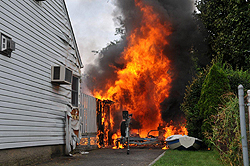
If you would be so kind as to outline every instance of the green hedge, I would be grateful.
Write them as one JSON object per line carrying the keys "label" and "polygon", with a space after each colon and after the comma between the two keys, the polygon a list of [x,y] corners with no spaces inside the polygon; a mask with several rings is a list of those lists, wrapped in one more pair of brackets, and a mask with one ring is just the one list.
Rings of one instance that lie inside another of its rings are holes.
{"label": "green hedge", "polygon": [[181,109],[184,113],[186,117],[186,127],[188,131],[188,135],[191,136],[198,138],[202,138],[201,128],[200,127],[202,124],[203,118],[201,118],[199,109],[197,104],[199,100],[201,92],[203,81],[204,81],[208,70],[204,70],[197,75],[190,84],[190,85],[186,87],[186,91],[183,102],[181,105]]}
{"label": "green hedge", "polygon": [[230,93],[223,96],[223,104],[219,107],[218,108],[218,114],[216,115],[212,115],[211,118],[213,122],[212,127],[212,132],[210,133],[206,132],[205,135],[208,140],[219,150],[221,158],[223,161],[231,165],[242,165],[242,158],[241,141],[240,124],[239,109],[239,105],[237,96],[232,93]]}
{"label": "green hedge", "polygon": [[[229,92],[230,88],[229,81],[227,77],[227,76],[223,70],[218,64],[214,63],[210,69],[202,85],[201,93],[200,98],[198,102],[198,106],[200,111],[200,116],[204,119],[202,124],[201,127],[201,131],[204,132],[211,132],[211,121],[210,116],[212,115],[216,115],[217,113],[217,109],[219,104],[221,104],[221,96],[224,94]],[[205,143],[209,145],[209,141],[206,140],[208,139],[204,139]]]}
{"label": "green hedge", "polygon": [[248,89],[250,89],[250,74],[248,71],[238,70],[240,69],[234,70],[228,65],[222,65],[214,64],[211,66],[209,66],[197,75],[190,84],[186,87],[186,91],[184,99],[181,105],[181,109],[184,113],[186,118],[186,127],[188,131],[188,135],[199,138],[205,140],[206,145],[211,145],[208,139],[204,137],[204,132],[208,133],[212,133],[211,123],[212,125],[211,116],[214,116],[218,114],[218,109],[226,105],[221,103],[225,101],[220,97],[230,92],[237,95],[238,91],[238,87],[241,83],[244,88],[245,94]]}

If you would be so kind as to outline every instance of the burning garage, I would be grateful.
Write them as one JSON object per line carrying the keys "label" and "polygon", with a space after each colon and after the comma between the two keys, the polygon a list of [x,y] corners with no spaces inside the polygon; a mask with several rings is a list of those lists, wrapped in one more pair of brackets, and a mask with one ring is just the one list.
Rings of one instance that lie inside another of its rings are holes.
{"label": "burning garage", "polygon": [[[112,42],[100,52],[95,64],[87,65],[85,69],[85,73],[88,77],[83,78],[94,97],[106,102],[105,106],[109,107],[108,112],[97,115],[99,122],[103,128],[99,128],[99,137],[108,145],[112,144],[112,140],[120,136],[120,126],[122,119],[122,111],[127,110],[132,114],[130,130],[131,135],[136,135],[140,137],[147,137],[149,131],[157,130],[161,126],[164,131],[164,138],[174,134],[187,134],[184,115],[179,108],[183,98],[186,86],[192,75],[192,70],[195,63],[192,59],[197,58],[194,52],[203,47],[201,35],[198,30],[199,27],[192,16],[194,10],[193,1],[185,0],[178,1],[162,0],[128,0],[120,1],[116,0],[114,4],[118,8],[113,12],[117,23],[121,26],[117,29],[117,33],[121,35],[121,41]],[[205,65],[205,60],[200,57],[195,61],[201,65]],[[113,104],[108,101],[113,101]]]}

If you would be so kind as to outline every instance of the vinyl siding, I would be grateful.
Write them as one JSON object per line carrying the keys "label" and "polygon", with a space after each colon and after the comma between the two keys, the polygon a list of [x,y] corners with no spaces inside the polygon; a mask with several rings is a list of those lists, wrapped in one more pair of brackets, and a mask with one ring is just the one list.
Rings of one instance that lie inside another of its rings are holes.
{"label": "vinyl siding", "polygon": [[[40,5],[33,0],[26,1],[0,1],[0,32],[12,38],[13,41],[16,42],[16,49],[12,53],[10,58],[0,54],[0,149],[27,147],[32,146],[55,145],[65,143],[65,133],[64,129],[66,104],[71,101],[71,85],[56,85],[51,83],[51,65],[65,65],[72,70],[74,75],[80,75],[81,60],[79,59],[79,55],[65,5],[64,0],[50,1],[43,1]],[[68,40],[66,43],[62,38]]]}

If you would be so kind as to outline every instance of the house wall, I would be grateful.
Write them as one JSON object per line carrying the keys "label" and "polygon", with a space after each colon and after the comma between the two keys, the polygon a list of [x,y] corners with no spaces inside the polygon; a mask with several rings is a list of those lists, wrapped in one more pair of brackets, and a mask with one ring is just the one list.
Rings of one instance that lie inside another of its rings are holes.
{"label": "house wall", "polygon": [[64,154],[64,146],[62,145],[55,145],[51,146],[45,146],[33,147],[29,147],[17,149],[14,148],[10,149],[1,150],[0,153],[0,165],[3,166],[11,166],[34,165],[48,161],[53,157],[59,157],[59,156]]}
{"label": "house wall", "polygon": [[0,54],[0,150],[14,148],[32,147],[36,146],[53,145],[60,145],[65,144],[65,132],[64,128],[65,118],[66,104],[71,102],[71,85],[57,85],[51,83],[51,65],[65,65],[72,70],[74,75],[80,76],[80,69],[82,66],[67,12],[64,0],[48,1],[37,2],[33,0],[17,1],[0,1],[0,32],[12,38],[13,41],[16,42],[16,49],[12,53],[10,58]]}

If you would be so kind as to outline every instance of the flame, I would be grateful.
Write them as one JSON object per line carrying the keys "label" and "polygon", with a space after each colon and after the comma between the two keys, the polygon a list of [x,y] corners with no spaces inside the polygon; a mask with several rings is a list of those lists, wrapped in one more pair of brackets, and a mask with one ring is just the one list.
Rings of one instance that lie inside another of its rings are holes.
{"label": "flame", "polygon": [[82,138],[78,144],[79,145],[86,145],[84,146],[88,145],[88,138]]}
{"label": "flame", "polygon": [[101,131],[99,129],[97,132],[97,139],[98,145],[97,143],[98,148],[102,148],[102,147],[100,143],[99,136],[100,138]]}
{"label": "flame", "polygon": [[123,145],[121,144],[119,143],[121,142],[117,141],[117,137],[118,138],[121,136],[117,134],[118,133],[120,132],[118,132],[112,135],[113,145],[115,145],[111,148],[114,149],[124,149]]}
{"label": "flame", "polygon": [[[165,47],[169,43],[166,39],[171,33],[171,27],[170,23],[162,21],[157,13],[153,11],[153,7],[145,4],[140,0],[135,0],[135,4],[140,10],[142,14],[142,18],[140,26],[133,30],[131,34],[127,38],[128,44],[123,52],[121,61],[125,63],[125,67],[120,70],[115,68],[117,75],[117,79],[114,84],[110,84],[104,85],[109,89],[105,91],[102,89],[95,89],[93,93],[96,98],[102,99],[108,99],[121,104],[120,110],[116,111],[127,110],[133,114],[133,119],[141,125],[134,132],[138,133],[142,137],[146,137],[149,130],[157,129],[158,125],[163,122],[161,116],[161,111],[160,104],[169,96],[169,92],[171,88],[172,77],[171,74],[171,62],[163,52]],[[177,130],[173,127],[165,128],[166,132],[165,136],[169,135],[171,130]],[[113,139],[117,139],[118,137],[115,133]],[[110,121],[114,124],[112,115]],[[104,118],[102,122],[106,122]]]}
{"label": "flame", "polygon": [[170,149],[166,146],[165,146],[161,149],[165,150]]}
{"label": "flame", "polygon": [[176,127],[172,125],[168,126],[170,127],[165,127],[165,132],[164,137],[166,138],[172,135],[178,134],[179,135],[188,135],[188,131],[187,130],[184,126]]}

